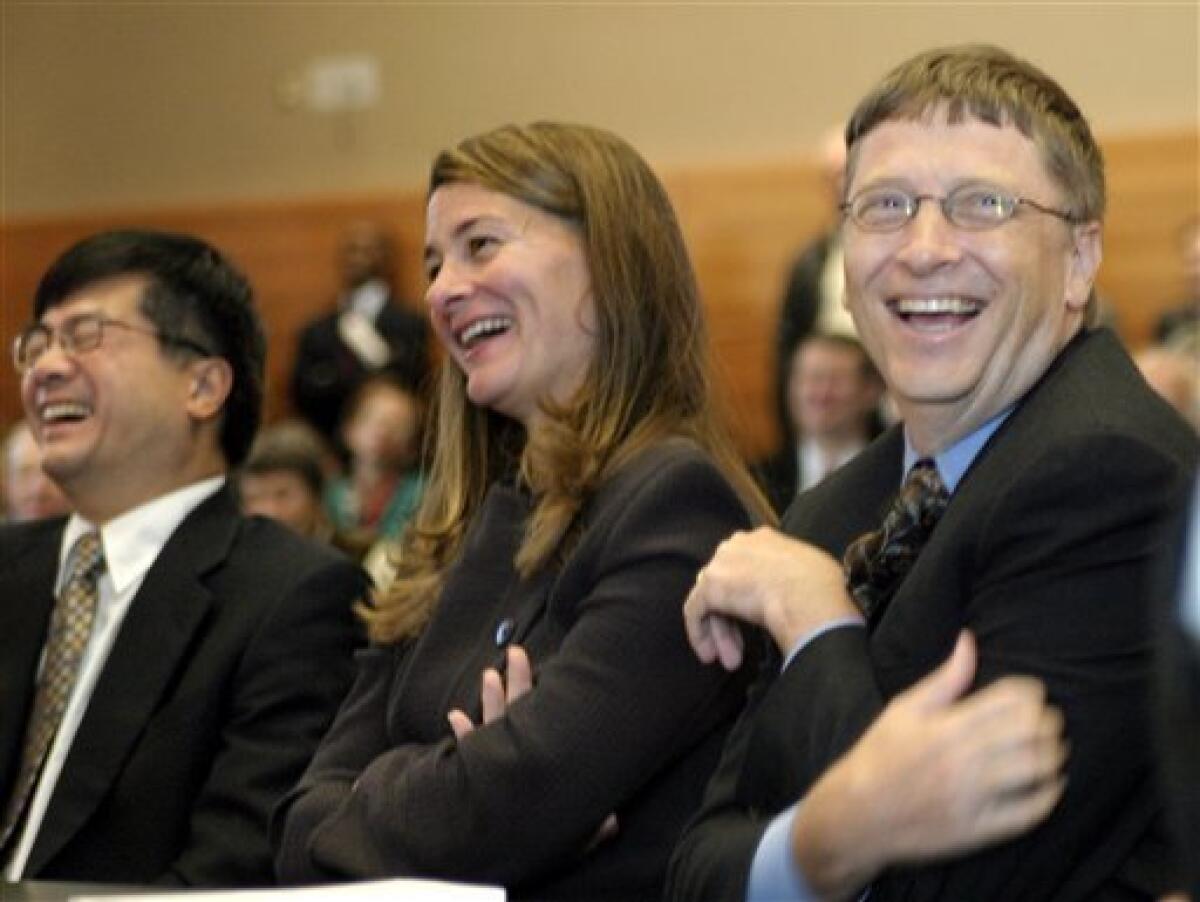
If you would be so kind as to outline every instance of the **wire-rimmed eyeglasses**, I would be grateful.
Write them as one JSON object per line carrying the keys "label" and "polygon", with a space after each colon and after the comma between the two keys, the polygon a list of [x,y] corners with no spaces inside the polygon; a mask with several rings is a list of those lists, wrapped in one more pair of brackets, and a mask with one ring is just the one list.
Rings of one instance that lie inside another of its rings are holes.
{"label": "wire-rimmed eyeglasses", "polygon": [[937,202],[948,221],[960,229],[980,231],[997,227],[1014,218],[1022,208],[1029,208],[1072,224],[1078,221],[1073,213],[1056,209],[988,185],[967,184],[956,188],[943,197],[925,194],[913,194],[897,187],[868,188],[839,206],[843,214],[859,228],[868,232],[891,232],[900,230],[916,216],[923,201]]}
{"label": "wire-rimmed eyeglasses", "polygon": [[12,359],[17,372],[23,374],[33,368],[37,362],[51,347],[55,340],[66,354],[75,354],[90,351],[99,347],[103,343],[105,327],[114,326],[154,337],[163,343],[185,348],[203,356],[212,356],[212,352],[193,340],[165,333],[94,313],[86,313],[65,319],[58,327],[52,328],[42,323],[31,324],[15,337],[12,344]]}

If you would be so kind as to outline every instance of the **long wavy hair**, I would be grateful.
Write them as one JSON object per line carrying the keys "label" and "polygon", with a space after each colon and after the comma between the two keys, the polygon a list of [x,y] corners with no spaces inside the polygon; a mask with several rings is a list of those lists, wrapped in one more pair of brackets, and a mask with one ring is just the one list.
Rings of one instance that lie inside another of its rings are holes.
{"label": "long wavy hair", "polygon": [[594,354],[579,390],[563,404],[543,402],[544,422],[528,435],[519,423],[468,402],[464,375],[449,359],[443,364],[431,411],[429,480],[422,504],[398,547],[396,580],[374,607],[363,611],[373,640],[392,643],[420,633],[436,606],[446,569],[457,558],[466,532],[493,481],[515,474],[535,499],[514,564],[523,579],[571,551],[572,526],[585,502],[611,474],[646,447],[672,436],[685,436],[709,453],[751,511],[768,523],[774,518],[748,473],[714,404],[706,325],[694,274],[673,209],[661,184],[643,159],[623,140],[603,130],[575,125],[543,122],[525,126],[505,126],[466,140],[435,158],[430,177],[429,196],[446,183],[471,183],[509,196],[569,222],[582,235],[595,306]]}

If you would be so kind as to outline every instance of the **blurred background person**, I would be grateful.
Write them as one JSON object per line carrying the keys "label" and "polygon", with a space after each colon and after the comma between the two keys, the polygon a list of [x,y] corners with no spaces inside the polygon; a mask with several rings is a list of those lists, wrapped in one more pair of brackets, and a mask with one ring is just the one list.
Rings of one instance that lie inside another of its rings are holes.
{"label": "blurred background person", "polygon": [[847,462],[879,434],[882,425],[878,411],[884,388],[877,370],[857,339],[841,334],[813,333],[801,340],[792,352],[786,392],[787,434],[793,437],[790,443],[756,467],[756,475],[777,513],[782,513],[798,493],[814,486],[826,476]]}
{"label": "blurred background person", "polygon": [[325,510],[324,501],[328,455],[319,436],[302,421],[290,420],[264,427],[257,436],[246,460],[239,470],[238,485],[243,511],[248,515],[261,515],[280,521],[301,535],[328,542],[333,538],[333,529]]}
{"label": "blurred background person", "polygon": [[827,129],[820,140],[818,154],[821,173],[827,193],[830,215],[829,227],[802,249],[791,267],[780,308],[776,352],[775,402],[783,437],[782,447],[789,447],[795,438],[787,400],[792,357],[799,342],[814,331],[832,334],[856,335],[855,326],[844,304],[844,279],[839,207],[842,201],[846,155],[843,124],[834,124]]}
{"label": "blurred background person", "polygon": [[420,386],[426,379],[429,367],[429,327],[424,317],[405,308],[394,296],[392,286],[395,249],[391,235],[378,223],[358,220],[347,227],[337,253],[342,285],[336,308],[307,325],[300,335],[291,383],[292,400],[297,412],[340,452],[344,450],[338,430],[349,397],[367,375],[387,369],[398,373],[411,385]]}
{"label": "blurred background person", "polygon": [[1179,232],[1179,248],[1186,280],[1186,295],[1183,302],[1163,313],[1156,324],[1154,340],[1159,344],[1175,345],[1181,343],[1189,346],[1194,354],[1200,352],[1200,216],[1195,216],[1184,223]]}
{"label": "blurred background person", "polygon": [[425,260],[433,328],[447,351],[438,389],[430,482],[416,520],[403,534],[397,579],[367,616],[375,647],[361,658],[360,676],[305,777],[281,810],[277,870],[289,882],[424,875],[505,885],[511,898],[658,899],[674,839],[695,811],[725,735],[742,706],[752,667],[733,675],[699,663],[688,648],[679,611],[702,563],[729,533],[771,516],[712,406],[706,324],[684,240],[664,189],[634,149],[612,134],[578,125],[507,126],[469,139],[435,159],[429,185]]}
{"label": "blurred background person", "polygon": [[27,423],[23,419],[14,424],[5,437],[3,458],[5,519],[10,522],[20,522],[51,517],[68,513],[70,505],[58,486],[43,470],[41,464],[41,453]]}
{"label": "blurred background person", "polygon": [[377,541],[397,539],[419,504],[424,484],[420,461],[424,405],[416,391],[395,374],[382,373],[368,377],[356,390],[347,405],[341,435],[348,457],[345,473],[332,479],[326,487],[325,498],[326,510],[335,530],[344,536],[359,558]]}
{"label": "blurred background person", "polygon": [[1134,355],[1134,362],[1149,385],[1200,432],[1200,357],[1195,349],[1188,347],[1178,340],[1183,338],[1182,331],[1175,336],[1179,344],[1161,344],[1149,346]]}

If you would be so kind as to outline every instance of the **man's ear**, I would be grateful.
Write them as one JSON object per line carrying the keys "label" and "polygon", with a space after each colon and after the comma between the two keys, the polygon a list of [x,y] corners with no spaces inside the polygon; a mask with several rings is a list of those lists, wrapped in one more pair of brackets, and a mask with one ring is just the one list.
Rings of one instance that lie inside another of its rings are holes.
{"label": "man's ear", "polygon": [[220,414],[233,386],[233,373],[229,362],[223,358],[209,357],[194,361],[189,364],[190,381],[187,402],[188,411],[194,419],[201,420],[212,419]]}
{"label": "man's ear", "polygon": [[1076,224],[1073,229],[1064,298],[1068,309],[1075,311],[1082,311],[1088,303],[1102,257],[1102,242],[1101,225],[1098,221]]}

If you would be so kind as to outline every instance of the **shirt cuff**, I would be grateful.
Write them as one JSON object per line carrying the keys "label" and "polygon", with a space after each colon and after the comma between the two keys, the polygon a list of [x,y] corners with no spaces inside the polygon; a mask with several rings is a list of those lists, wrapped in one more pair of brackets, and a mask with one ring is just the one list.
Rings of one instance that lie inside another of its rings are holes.
{"label": "shirt cuff", "polygon": [[806,883],[803,875],[794,863],[790,847],[791,826],[800,803],[796,803],[776,816],[768,826],[759,843],[752,862],[746,893],[746,902],[777,902],[783,898],[797,902],[818,902]]}
{"label": "shirt cuff", "polygon": [[827,622],[801,637],[788,653],[784,660],[780,670],[786,669],[800,652],[819,637],[835,629],[846,627],[853,627],[864,628],[866,624],[862,616],[858,615],[848,615]]}

